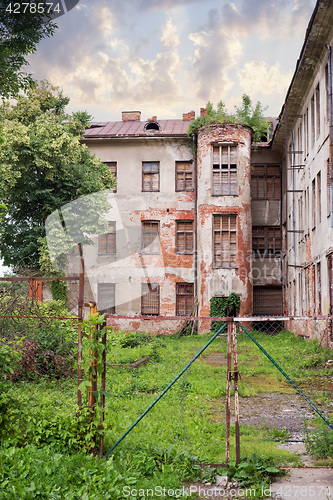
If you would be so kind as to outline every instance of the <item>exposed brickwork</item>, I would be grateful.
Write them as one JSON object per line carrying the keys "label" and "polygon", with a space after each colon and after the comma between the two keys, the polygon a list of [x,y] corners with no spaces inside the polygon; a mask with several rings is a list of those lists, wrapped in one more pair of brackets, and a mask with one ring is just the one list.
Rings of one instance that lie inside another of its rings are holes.
{"label": "exposed brickwork", "polygon": [[123,111],[122,114],[122,121],[132,121],[130,120],[140,121],[141,117],[141,112],[139,111]]}
{"label": "exposed brickwork", "polygon": [[183,114],[183,120],[186,121],[191,121],[195,119],[195,111],[192,110],[192,111]]}
{"label": "exposed brickwork", "polygon": [[207,109],[205,108],[200,108],[200,116],[203,117],[201,116],[206,116],[207,114]]}

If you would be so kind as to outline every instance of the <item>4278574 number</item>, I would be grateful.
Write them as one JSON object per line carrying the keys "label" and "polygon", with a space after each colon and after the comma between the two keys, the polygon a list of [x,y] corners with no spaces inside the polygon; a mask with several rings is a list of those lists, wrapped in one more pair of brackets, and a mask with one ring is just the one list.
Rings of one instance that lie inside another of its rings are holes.
{"label": "4278574 number", "polygon": [[39,14],[52,14],[50,13],[60,14],[62,10],[60,3],[46,2],[24,2],[20,3],[16,2],[11,2],[6,8],[6,12],[9,12],[11,14],[23,14],[27,13],[34,14],[38,13]]}

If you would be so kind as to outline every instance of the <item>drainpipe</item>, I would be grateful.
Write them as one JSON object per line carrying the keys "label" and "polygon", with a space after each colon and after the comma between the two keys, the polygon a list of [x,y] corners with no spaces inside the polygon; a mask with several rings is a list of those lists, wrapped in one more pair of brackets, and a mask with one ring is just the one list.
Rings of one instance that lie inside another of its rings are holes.
{"label": "drainpipe", "polygon": [[331,54],[332,50],[330,45],[326,45],[327,50],[328,68],[328,90],[329,112],[329,148],[330,174],[330,225],[333,229],[333,108],[332,85],[332,67]]}
{"label": "drainpipe", "polygon": [[197,297],[197,302],[199,307],[198,281],[198,258],[197,251],[198,247],[197,234],[198,219],[197,214],[198,205],[197,200],[197,138],[196,134],[192,134],[194,159],[193,169],[194,173],[194,297]]}

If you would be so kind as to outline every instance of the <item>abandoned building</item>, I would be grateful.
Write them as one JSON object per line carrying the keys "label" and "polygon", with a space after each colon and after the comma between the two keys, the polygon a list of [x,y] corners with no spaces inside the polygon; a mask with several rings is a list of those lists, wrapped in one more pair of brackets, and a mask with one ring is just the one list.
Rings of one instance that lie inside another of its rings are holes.
{"label": "abandoned building", "polygon": [[[165,120],[155,116],[143,121],[140,111],[124,111],[120,122],[94,123],[86,130],[83,141],[117,176],[117,188],[110,195],[110,203],[116,211],[109,213],[109,233],[97,236],[96,247],[87,249],[86,262],[92,262],[86,296],[93,294],[101,310],[113,314],[134,316],[133,320],[117,318],[115,324],[123,328],[135,328],[144,331],[159,331],[159,322],[134,318],[139,315],[180,317],[172,323],[172,330],[177,330],[184,316],[191,315],[196,304],[198,315],[209,316],[210,300],[214,295],[224,297],[235,291],[241,298],[241,316],[264,315],[287,315],[295,317],[332,314],[333,301],[333,248],[332,161],[333,127],[331,46],[333,42],[333,3],[329,0],[319,0],[312,15],[301,52],[280,116],[276,120],[270,119],[274,131],[265,142],[254,144],[251,139],[252,131],[248,126],[239,124],[215,124],[200,130],[196,136],[188,137],[187,131],[189,124],[195,117],[194,111],[183,114],[182,119]],[[320,336],[315,320],[306,322],[297,318],[289,322],[289,329],[306,336]],[[136,231],[138,243],[126,257],[119,247],[129,226]]]}

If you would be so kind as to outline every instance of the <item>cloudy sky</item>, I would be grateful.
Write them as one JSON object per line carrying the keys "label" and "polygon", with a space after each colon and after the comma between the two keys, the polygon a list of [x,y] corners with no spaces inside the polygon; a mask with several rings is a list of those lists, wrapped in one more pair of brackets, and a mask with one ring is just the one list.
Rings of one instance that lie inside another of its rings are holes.
{"label": "cloudy sky", "polygon": [[249,94],[253,101],[259,100],[267,108],[266,115],[274,116],[279,114],[304,40],[305,32],[316,0],[81,0],[75,8],[57,20],[58,29],[53,37],[40,43],[35,54],[30,57],[30,71],[36,79],[45,79],[62,88],[71,99],[70,110],[87,109],[97,121],[120,120],[122,110],[141,110],[143,119],[156,115],[160,118],[181,118],[182,113],[193,109],[197,112],[209,100],[215,104],[222,98],[230,111],[238,104],[243,93]]}

